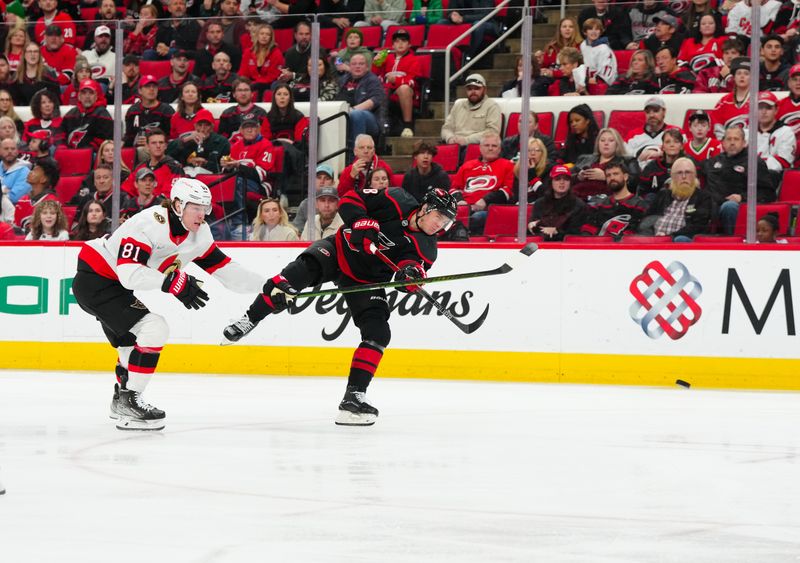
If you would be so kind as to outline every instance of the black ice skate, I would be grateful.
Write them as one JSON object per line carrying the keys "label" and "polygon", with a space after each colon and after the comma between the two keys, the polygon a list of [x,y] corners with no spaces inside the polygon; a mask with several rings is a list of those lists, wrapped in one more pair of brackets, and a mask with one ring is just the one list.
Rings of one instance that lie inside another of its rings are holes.
{"label": "black ice skate", "polygon": [[127,389],[119,388],[116,406],[116,412],[118,416],[116,427],[121,430],[162,430],[165,426],[165,412],[146,403],[141,397],[141,393]]}
{"label": "black ice skate", "polygon": [[247,313],[245,313],[241,318],[226,327],[223,331],[224,340],[221,343],[222,346],[233,344],[251,332],[257,325],[251,321]]}
{"label": "black ice skate", "polygon": [[359,426],[374,425],[380,411],[366,402],[365,393],[357,390],[355,386],[348,386],[345,394],[339,406],[339,413],[335,421],[337,425]]}

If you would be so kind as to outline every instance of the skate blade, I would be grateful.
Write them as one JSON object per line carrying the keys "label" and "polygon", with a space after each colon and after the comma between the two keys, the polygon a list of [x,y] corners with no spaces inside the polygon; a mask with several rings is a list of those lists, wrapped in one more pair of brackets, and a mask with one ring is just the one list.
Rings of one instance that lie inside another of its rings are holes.
{"label": "skate blade", "polygon": [[378,415],[368,414],[359,414],[344,410],[340,410],[335,420],[335,425],[352,426],[367,426],[374,425]]}
{"label": "skate blade", "polygon": [[116,428],[119,430],[128,431],[157,431],[165,429],[165,419],[159,419],[147,421],[122,417],[117,418]]}

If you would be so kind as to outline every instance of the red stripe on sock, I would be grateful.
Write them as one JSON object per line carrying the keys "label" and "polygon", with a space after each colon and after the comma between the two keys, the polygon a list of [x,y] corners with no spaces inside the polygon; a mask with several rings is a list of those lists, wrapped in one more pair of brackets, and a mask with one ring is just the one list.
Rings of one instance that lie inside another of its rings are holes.
{"label": "red stripe on sock", "polygon": [[141,347],[135,344],[134,349],[143,354],[159,354],[163,349],[163,347]]}
{"label": "red stripe on sock", "polygon": [[379,351],[373,349],[359,346],[355,351],[353,358],[355,360],[361,360],[369,362],[377,365],[380,363],[383,353]]}

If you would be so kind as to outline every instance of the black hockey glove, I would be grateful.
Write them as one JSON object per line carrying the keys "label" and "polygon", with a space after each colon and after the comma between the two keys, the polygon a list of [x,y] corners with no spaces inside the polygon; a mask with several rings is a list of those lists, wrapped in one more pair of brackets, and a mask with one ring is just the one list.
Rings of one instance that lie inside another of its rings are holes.
{"label": "black hockey glove", "polygon": [[373,256],[377,251],[379,238],[380,228],[378,221],[370,218],[363,218],[354,222],[351,228],[350,243],[351,248],[357,252],[363,251]]}
{"label": "black hockey glove", "polygon": [[291,301],[294,299],[298,292],[288,281],[285,277],[279,274],[268,280],[264,286],[262,292],[266,300],[270,302],[273,308],[273,312],[277,313],[287,309]]}
{"label": "black hockey glove", "polygon": [[210,297],[202,288],[202,282],[198,281],[195,277],[176,269],[166,274],[161,288],[163,292],[173,294],[188,309],[192,308],[196,310],[205,306]]}
{"label": "black hockey glove", "polygon": [[[425,280],[426,276],[426,271],[419,263],[409,260],[398,263],[399,269],[395,274],[395,280],[398,281]],[[408,285],[395,288],[399,291],[407,293],[414,293],[420,289],[420,285]]]}

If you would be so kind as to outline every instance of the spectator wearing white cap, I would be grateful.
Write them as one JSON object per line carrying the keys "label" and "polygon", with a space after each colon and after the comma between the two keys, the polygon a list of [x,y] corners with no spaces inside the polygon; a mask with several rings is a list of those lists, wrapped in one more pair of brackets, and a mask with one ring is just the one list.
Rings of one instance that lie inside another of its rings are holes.
{"label": "spectator wearing white cap", "polygon": [[502,113],[497,103],[486,95],[486,82],[483,76],[476,73],[468,76],[465,83],[467,97],[456,100],[441,130],[441,137],[446,144],[457,144],[462,146],[479,143],[484,133],[492,132],[499,135],[501,131],[502,119]]}
{"label": "spectator wearing white cap", "polygon": [[94,48],[82,51],[82,55],[84,56],[91,67],[92,71],[92,78],[98,81],[106,91],[110,83],[113,78],[115,69],[115,55],[112,48],[111,31],[109,27],[102,25],[96,28],[94,34]]}
{"label": "spectator wearing white cap", "polygon": [[664,130],[674,127],[665,123],[666,105],[662,97],[654,96],[646,101],[644,109],[646,120],[644,127],[634,130],[626,141],[629,153],[637,158],[642,169],[646,161],[658,158],[662,156],[661,148]]}

